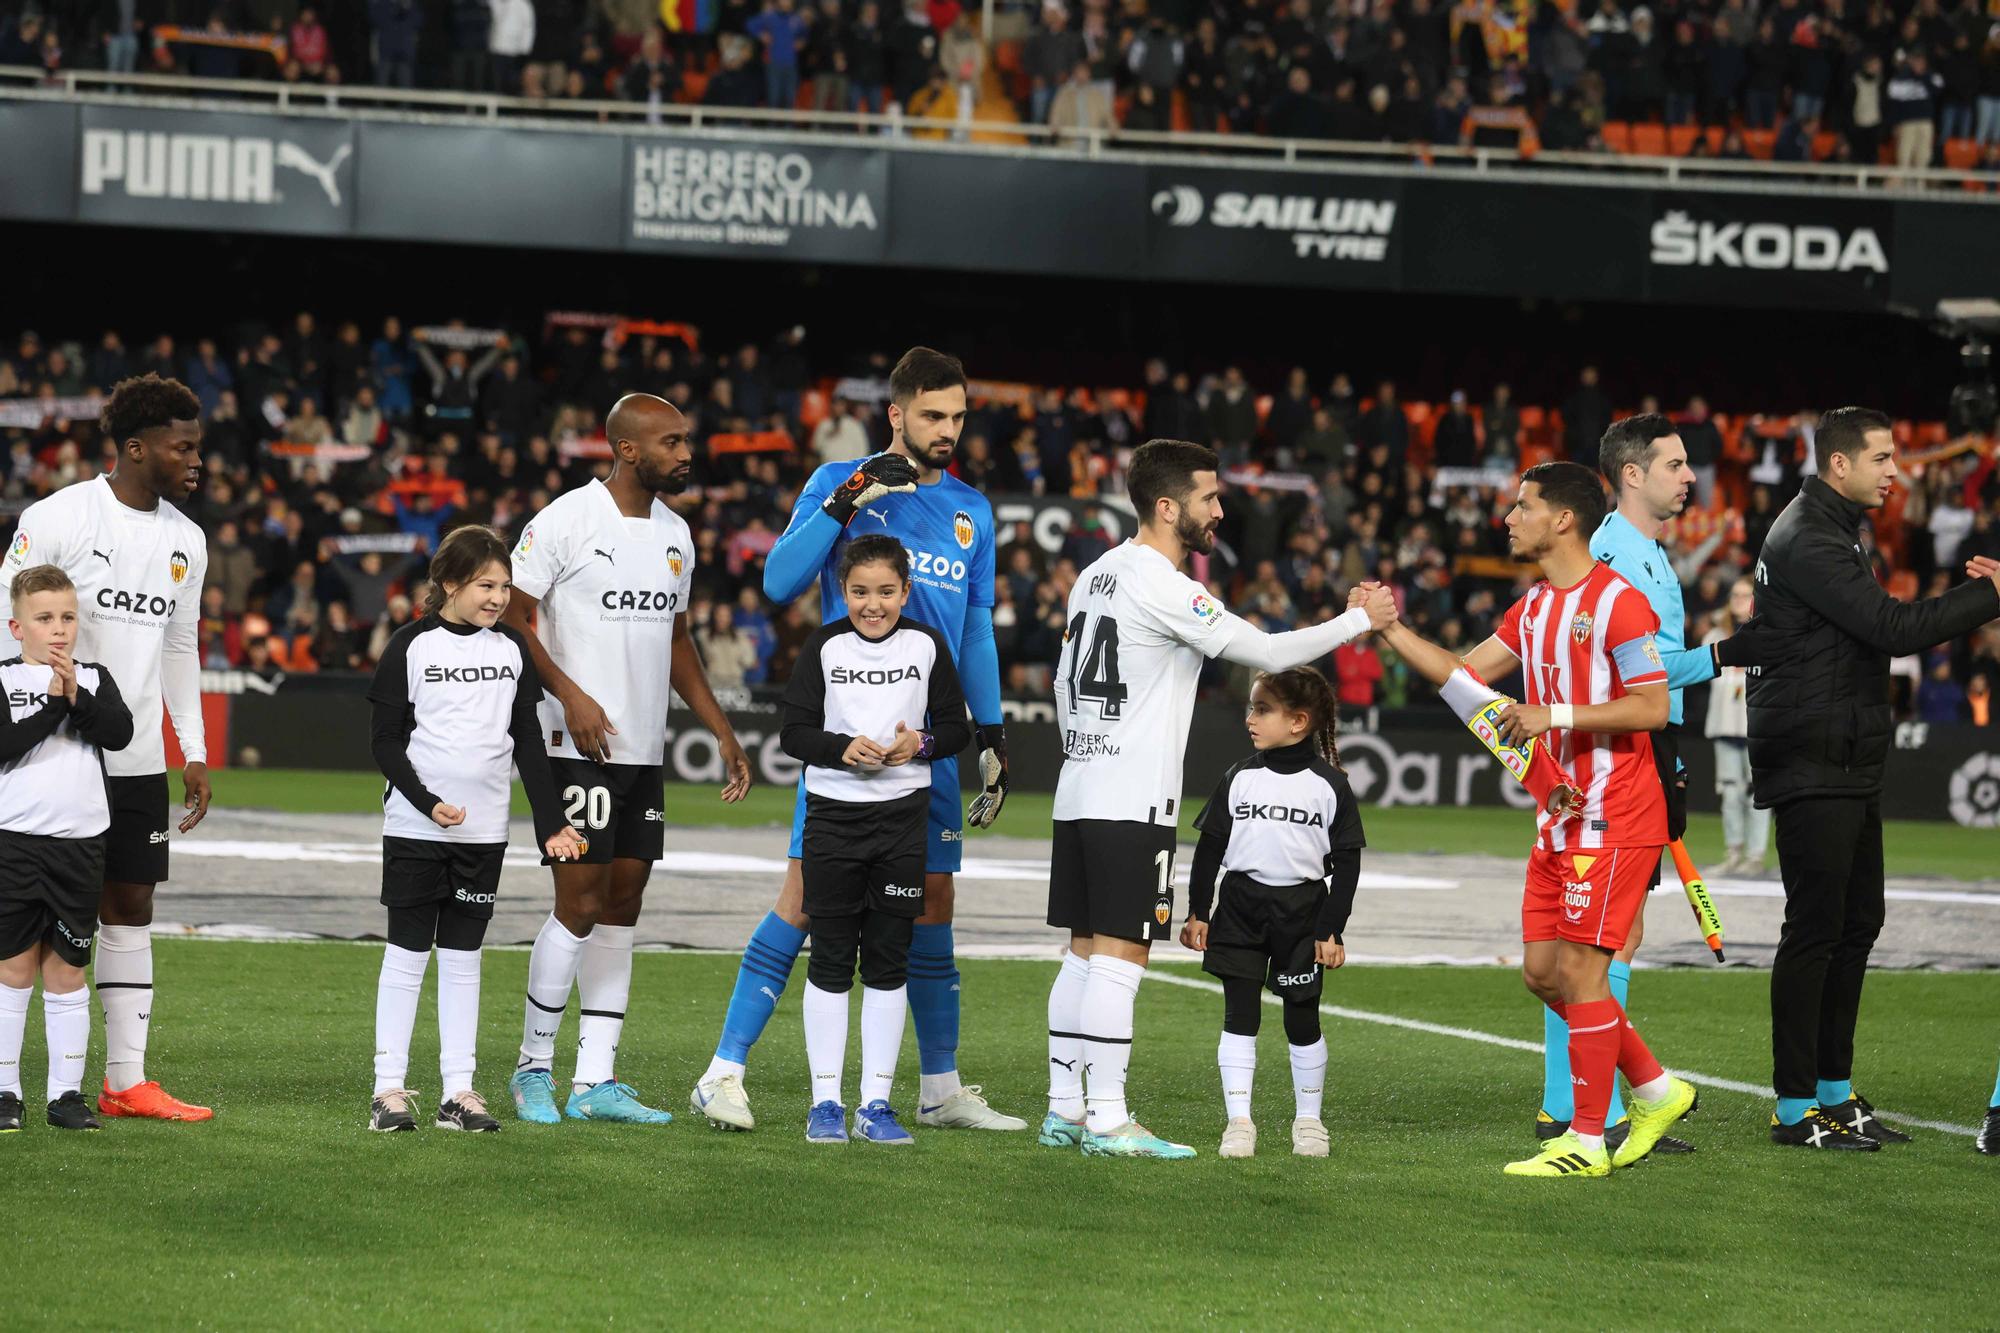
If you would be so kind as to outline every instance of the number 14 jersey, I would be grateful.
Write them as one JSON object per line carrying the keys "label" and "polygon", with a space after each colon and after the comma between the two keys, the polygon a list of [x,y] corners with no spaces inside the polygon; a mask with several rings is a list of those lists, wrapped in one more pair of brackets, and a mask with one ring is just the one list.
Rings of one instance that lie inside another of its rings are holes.
{"label": "number 14 jersey", "polygon": [[1156,549],[1128,541],[1102,556],[1081,573],[1068,599],[1066,631],[1053,687],[1065,751],[1052,814],[1056,820],[1111,820],[1173,825],[1177,822],[1185,749],[1202,661],[1220,653],[1239,620]]}

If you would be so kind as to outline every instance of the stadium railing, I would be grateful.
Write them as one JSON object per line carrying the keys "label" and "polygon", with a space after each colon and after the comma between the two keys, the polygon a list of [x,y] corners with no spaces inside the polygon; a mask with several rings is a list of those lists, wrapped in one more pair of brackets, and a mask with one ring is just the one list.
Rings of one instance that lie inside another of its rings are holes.
{"label": "stadium railing", "polygon": [[1699,188],[1857,192],[1944,189],[1988,193],[2000,180],[1988,173],[1946,169],[1908,170],[1874,164],[1789,163],[1595,153],[1287,139],[1238,134],[1093,130],[999,121],[922,118],[893,112],[881,114],[641,103],[594,99],[547,99],[452,91],[390,89],[356,84],[332,86],[82,70],[50,72],[34,67],[0,66],[0,98],[47,100],[117,100],[131,105],[190,106],[449,123],[540,120],[572,130],[645,130],[825,136],[913,150],[966,145],[1013,147],[1085,158],[1158,159],[1182,162],[1197,157],[1263,165],[1327,165],[1400,171],[1445,169],[1574,180],[1579,171],[1633,183]]}

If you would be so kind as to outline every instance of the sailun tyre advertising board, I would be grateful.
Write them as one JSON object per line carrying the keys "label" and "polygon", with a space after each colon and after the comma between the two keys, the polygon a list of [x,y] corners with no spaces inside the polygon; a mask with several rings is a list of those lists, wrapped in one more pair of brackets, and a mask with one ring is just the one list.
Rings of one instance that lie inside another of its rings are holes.
{"label": "sailun tyre advertising board", "polygon": [[76,212],[82,221],[180,227],[204,230],[346,235],[354,229],[356,128],[348,120],[81,106],[77,150]]}
{"label": "sailun tyre advertising board", "polygon": [[856,262],[879,262],[887,251],[889,168],[886,152],[767,143],[708,141],[677,136],[628,140],[626,148],[627,247],[702,254],[770,253],[775,257]]}
{"label": "sailun tyre advertising board", "polygon": [[1399,221],[1402,199],[1401,181],[1389,176],[1347,176],[1321,173],[1153,168],[1148,174],[1148,249],[1155,272],[1193,272],[1208,280],[1270,282],[1320,287],[1395,289],[1403,285]]}

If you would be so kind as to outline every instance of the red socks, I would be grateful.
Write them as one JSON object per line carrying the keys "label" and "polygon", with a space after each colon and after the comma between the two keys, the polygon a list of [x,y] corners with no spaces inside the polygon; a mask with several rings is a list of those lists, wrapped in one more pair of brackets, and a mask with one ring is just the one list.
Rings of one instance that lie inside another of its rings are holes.
{"label": "red socks", "polygon": [[1569,1048],[1575,1110],[1571,1127],[1576,1134],[1602,1136],[1620,1057],[1622,1034],[1628,1027],[1617,1001],[1608,998],[1566,1005],[1570,1037]]}
{"label": "red socks", "polygon": [[1621,1030],[1616,1066],[1633,1089],[1638,1089],[1662,1076],[1665,1071],[1620,1008]]}

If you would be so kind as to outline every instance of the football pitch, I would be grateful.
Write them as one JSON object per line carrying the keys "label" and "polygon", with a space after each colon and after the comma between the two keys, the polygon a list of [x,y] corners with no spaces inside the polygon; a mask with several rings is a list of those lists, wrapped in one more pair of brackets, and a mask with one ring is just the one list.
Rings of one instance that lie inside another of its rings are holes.
{"label": "football pitch", "polygon": [[[1500,1328],[1992,1327],[2000,1307],[2000,1273],[1991,1262],[2000,1162],[1976,1156],[1965,1133],[1917,1128],[1915,1142],[1868,1156],[1777,1150],[1765,1142],[1766,1100],[1710,1082],[1684,1132],[1700,1151],[1584,1183],[1505,1180],[1499,1165],[1526,1152],[1540,1079],[1539,1017],[1513,972],[1501,968],[1355,967],[1329,977],[1327,1112],[1333,1156],[1319,1162],[1289,1156],[1290,1079],[1276,1011],[1267,1010],[1257,1087],[1258,1157],[1225,1163],[1212,1153],[1223,1121],[1214,1058],[1222,1002],[1193,968],[1160,968],[1139,999],[1132,1098],[1150,1126],[1201,1149],[1192,1163],[1093,1160],[1036,1146],[1031,1135],[918,1130],[914,1148],[810,1147],[802,1140],[807,1084],[795,980],[750,1070],[757,1133],[718,1134],[684,1113],[687,1089],[707,1060],[736,964],[724,955],[640,953],[619,1076],[680,1117],[670,1127],[518,1124],[505,1106],[527,954],[494,949],[486,960],[478,1081],[507,1123],[499,1136],[366,1132],[377,948],[362,944],[162,939],[150,1074],[219,1110],[209,1125],[110,1122],[98,1135],[61,1134],[38,1123],[0,1141],[11,1219],[4,1307],[8,1327],[142,1323],[167,1327],[921,1326],[938,1328],[1414,1326]],[[1887,1112],[1969,1129],[1990,1089],[2000,974],[1897,972],[1872,975],[1857,1048],[1862,1090]],[[1767,976],[1739,969],[1646,971],[1634,984],[1633,1013],[1664,1060],[1691,1075],[1761,1086],[1768,1075]],[[1047,963],[965,961],[963,1066],[1001,1109],[1038,1117],[1044,1085]],[[434,968],[417,1025],[410,1080],[435,1101]],[[44,1059],[39,1019],[31,1015],[23,1081],[39,1093]],[[906,1050],[895,1101],[913,1113],[915,1056]],[[566,1074],[577,1021],[571,1008],[558,1065]]]}
{"label": "football pitch", "polygon": [[[1415,854],[1478,851],[1525,856],[1533,837],[1532,824],[1524,813],[1503,807],[1369,807],[1363,813],[1371,850]],[[299,814],[376,813],[381,809],[382,778],[373,772],[219,769],[212,773],[216,804],[223,808],[251,808]],[[2000,878],[2000,830],[1964,828],[1947,821],[1893,821],[1885,821],[1885,854],[1891,873],[1979,880]],[[724,806],[712,785],[669,783],[666,790],[666,814],[669,825],[744,828],[791,824],[795,788],[757,784],[742,802]],[[1054,799],[1049,793],[1017,792],[1009,795],[1000,823],[987,835],[968,829],[970,843],[993,834],[1046,838]],[[1720,816],[1693,813],[1685,843],[1703,867],[1719,862],[1724,852]],[[1189,793],[1184,800],[1183,841],[1194,841],[1193,823],[1208,793]],[[525,818],[529,810],[518,782],[513,789],[513,814]],[[1768,865],[1777,867],[1774,849]]]}

